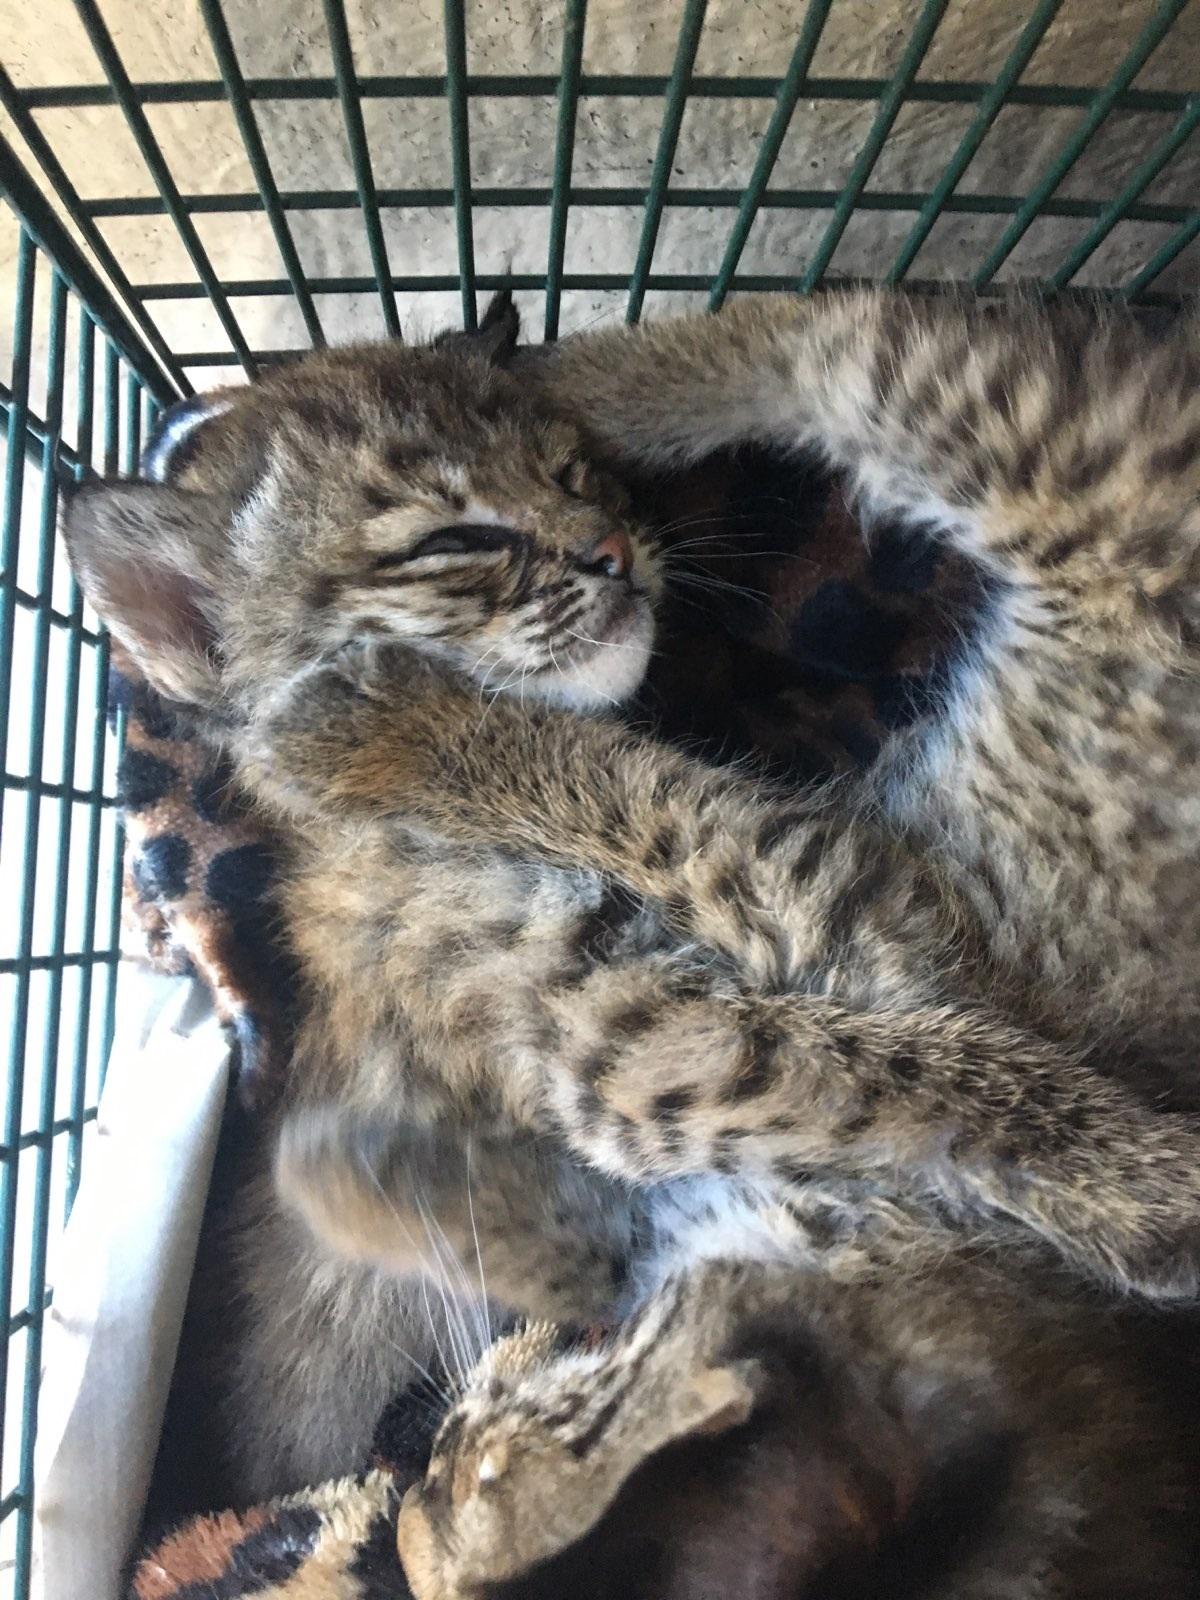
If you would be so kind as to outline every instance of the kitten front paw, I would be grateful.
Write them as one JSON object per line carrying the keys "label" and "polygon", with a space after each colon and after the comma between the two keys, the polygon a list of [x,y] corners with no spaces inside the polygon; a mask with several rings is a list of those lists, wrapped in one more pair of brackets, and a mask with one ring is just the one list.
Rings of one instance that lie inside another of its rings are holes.
{"label": "kitten front paw", "polygon": [[365,806],[387,814],[422,813],[422,802],[437,796],[447,751],[481,710],[477,700],[458,679],[409,649],[389,643],[349,647],[332,660],[305,668],[264,703],[261,713],[239,740],[242,771],[258,794],[291,814],[302,815]]}
{"label": "kitten front paw", "polygon": [[1200,1300],[1200,1136],[1180,1118],[1148,1117],[1124,1130],[1127,1136],[1099,1135],[1091,1149],[1069,1152],[1055,1177],[1010,1174],[995,1196],[996,1208],[1025,1222],[1086,1274],[1122,1292],[1164,1304],[1192,1304]]}

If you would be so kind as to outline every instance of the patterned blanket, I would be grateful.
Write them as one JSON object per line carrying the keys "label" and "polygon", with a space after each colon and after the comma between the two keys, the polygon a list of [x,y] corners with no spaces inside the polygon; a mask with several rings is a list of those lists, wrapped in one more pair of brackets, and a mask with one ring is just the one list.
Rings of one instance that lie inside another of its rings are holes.
{"label": "patterned blanket", "polygon": [[366,1469],[358,1476],[330,1482],[264,1505],[192,1518],[164,1538],[135,1565],[129,1600],[299,1600],[412,1600],[396,1549],[396,1518],[403,1491],[423,1473],[432,1431],[427,1398],[418,1407],[402,1395],[381,1418]]}
{"label": "patterned blanket", "polygon": [[[719,758],[748,757],[800,785],[871,763],[889,733],[936,713],[964,627],[980,598],[980,575],[929,540],[881,523],[863,534],[838,484],[804,464],[747,451],[640,489],[641,511],[663,532],[672,574],[661,649],[635,714],[666,737]],[[117,657],[113,693],[128,719],[121,792],[129,843],[126,885],[127,934],[157,968],[195,971],[207,982],[236,1044],[243,1103],[260,1108],[277,1092],[287,1045],[288,963],[271,936],[272,843],[241,804],[229,770]],[[273,1600],[380,1600],[409,1594],[395,1552],[394,1523],[399,1494],[423,1467],[429,1436],[413,1422],[429,1408],[401,1396],[382,1423],[374,1459],[360,1477],[318,1487],[266,1506],[195,1519],[178,1528],[141,1559],[132,1581],[136,1600]]]}

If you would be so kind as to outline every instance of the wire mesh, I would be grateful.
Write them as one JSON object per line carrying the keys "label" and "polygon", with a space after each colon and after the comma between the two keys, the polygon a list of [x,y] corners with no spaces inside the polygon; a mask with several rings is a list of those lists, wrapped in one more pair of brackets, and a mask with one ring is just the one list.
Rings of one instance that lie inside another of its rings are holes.
{"label": "wire mesh", "polygon": [[[309,344],[322,344],[339,302],[370,296],[389,335],[402,332],[397,296],[455,295],[464,326],[475,325],[478,294],[504,286],[544,296],[543,333],[557,337],[571,292],[620,295],[632,321],[656,292],[692,293],[714,309],[739,289],[817,288],[844,276],[848,236],[862,218],[896,218],[899,232],[870,265],[873,278],[925,287],[931,242],[949,219],[991,219],[996,233],[951,275],[987,292],[1007,280],[1034,225],[1074,229],[1041,282],[1056,292],[1091,274],[1116,229],[1136,223],[1148,239],[1136,270],[1099,280],[1101,290],[1136,302],[1172,299],[1159,287],[1200,233],[1200,197],[1179,164],[1200,123],[1200,76],[1183,91],[1153,86],[1144,71],[1194,0],[1148,0],[1101,84],[1043,82],[1029,69],[1068,0],[1025,0],[1006,54],[989,78],[947,78],[925,70],[946,23],[948,0],[896,6],[904,30],[890,72],[846,77],[815,70],[841,0],[806,0],[781,74],[698,71],[714,11],[708,0],[677,0],[666,73],[587,71],[596,25],[585,0],[562,0],[557,73],[481,73],[463,0],[443,0],[440,73],[381,74],[359,70],[366,55],[342,0],[322,0],[327,74],[275,78],[246,72],[221,0],[197,0],[217,77],[138,81],[99,0],[71,0],[95,59],[89,82],[30,84],[0,67],[0,101],[9,137],[0,141],[0,184],[20,227],[12,279],[11,371],[0,391],[5,456],[0,594],[0,742],[5,750],[0,801],[0,1001],[9,1040],[0,1140],[0,1563],[12,1562],[17,1600],[29,1593],[33,1456],[42,1324],[51,1300],[55,1240],[76,1193],[113,1029],[119,935],[121,842],[113,783],[121,719],[106,717],[108,642],[64,569],[54,527],[61,488],[93,472],[132,473],[154,410],[234,362],[248,375],[294,348],[257,348],[243,326],[257,301],[290,301]],[[184,189],[154,116],[159,108],[199,109],[227,105],[254,187],[239,193]],[[340,120],[351,186],[289,187],[279,182],[264,130],[278,106],[329,107]],[[56,114],[109,107],[120,113],[146,175],[139,192],[111,194],[72,171],[56,143]],[[540,100],[554,112],[546,182],[479,182],[477,108],[511,102],[531,118]],[[398,105],[444,107],[449,183],[387,183],[371,111]],[[741,182],[703,183],[689,170],[688,117],[729,103],[763,108],[758,147]],[[1014,192],[984,192],[976,183],[981,152],[1012,113],[1064,118],[1061,137]],[[610,124],[632,105],[648,113],[645,182],[592,183],[578,177],[585,119]],[[841,182],[800,186],[786,157],[806,128],[828,107],[861,108],[865,122]],[[961,111],[961,128],[928,178],[908,188],[878,180],[901,119],[918,109]],[[199,222],[256,213],[268,226],[280,266],[258,277],[220,272]],[[489,212],[545,220],[544,264],[534,270],[480,270],[479,218]],[[169,223],[193,276],[140,281],[110,228],[137,218]],[[370,271],[336,271],[303,240],[301,219],[358,213]],[[572,261],[580,217],[636,214],[631,265]],[[450,219],[445,259],[422,265],[396,244],[395,222],[421,207]],[[1118,118],[1146,126],[1140,152],[1112,178],[1083,158]],[[703,215],[715,242],[702,269],[682,268],[663,243],[672,221]],[[167,311],[207,306],[224,341],[181,348],[164,332]],[[766,266],[746,266],[765,219],[785,242]]]}
{"label": "wire mesh", "polygon": [[[121,881],[121,836],[115,805],[115,756],[120,734],[107,715],[108,642],[64,566],[56,526],[61,490],[90,474],[95,448],[94,412],[103,409],[103,467],[132,459],[140,394],[127,390],[123,415],[119,383],[125,358],[106,338],[100,387],[94,359],[98,321],[58,262],[47,257],[29,227],[22,227],[17,251],[11,375],[0,402],[4,418],[3,550],[0,565],[0,729],[5,751],[0,799],[0,1002],[8,1044],[0,1142],[0,1311],[5,1349],[0,1365],[0,1417],[3,1423],[0,1549],[13,1568],[16,1595],[25,1596],[30,1583],[32,1481],[43,1324],[49,1305],[53,1246],[77,1191],[88,1127],[93,1123],[113,1028]],[[35,415],[30,404],[31,378],[45,391],[45,415]],[[37,339],[35,310],[45,314],[44,337]],[[33,352],[43,349],[41,372]]]}

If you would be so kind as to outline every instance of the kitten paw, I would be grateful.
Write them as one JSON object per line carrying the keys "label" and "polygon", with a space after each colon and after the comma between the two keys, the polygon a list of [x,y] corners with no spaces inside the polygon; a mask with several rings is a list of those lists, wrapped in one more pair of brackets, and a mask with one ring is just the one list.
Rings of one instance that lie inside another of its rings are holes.
{"label": "kitten paw", "polygon": [[1027,1224],[1088,1275],[1122,1292],[1164,1304],[1188,1304],[1200,1300],[1200,1141],[1189,1127],[1180,1134],[1163,1127],[1161,1119],[1147,1119],[1139,1129],[1132,1123],[1128,1139],[1098,1138],[1088,1151],[1063,1158],[1063,1170],[1052,1178],[1009,1173],[991,1196],[997,1209]]}
{"label": "kitten paw", "polygon": [[344,811],[348,805],[394,814],[421,810],[422,801],[436,801],[447,749],[483,714],[477,698],[459,680],[403,646],[375,644],[345,649],[332,660],[305,668],[264,704],[261,714],[238,740],[242,770],[256,792],[294,815]]}

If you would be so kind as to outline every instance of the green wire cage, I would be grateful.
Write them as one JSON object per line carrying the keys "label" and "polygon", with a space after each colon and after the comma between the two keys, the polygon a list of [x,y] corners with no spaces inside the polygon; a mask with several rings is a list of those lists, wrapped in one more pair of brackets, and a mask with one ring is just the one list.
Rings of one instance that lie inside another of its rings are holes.
{"label": "green wire cage", "polygon": [[[628,317],[682,301],[715,307],[738,289],[813,289],[849,275],[916,284],[949,278],[985,292],[1029,276],[1052,293],[1078,288],[1169,306],[1188,294],[1200,230],[1200,160],[1189,144],[1200,120],[1200,0],[782,0],[564,1],[498,7],[447,0],[433,17],[420,0],[347,12],[342,0],[324,0],[283,73],[253,75],[244,36],[252,24],[287,35],[303,6],[249,0],[228,20],[221,0],[191,0],[188,73],[141,80],[137,5],[58,0],[6,25],[11,71],[0,65],[0,180],[11,211],[5,269],[9,376],[0,393],[5,452],[0,580],[0,1004],[9,1037],[0,1152],[0,1427],[0,1571],[19,1600],[28,1595],[42,1330],[52,1291],[53,1247],[75,1194],[114,1027],[123,849],[114,788],[121,719],[106,712],[107,643],[63,566],[54,528],[61,487],[92,473],[132,473],[158,409],[180,395],[348,333],[401,335],[414,316],[475,323],[479,294],[508,284],[525,297],[528,329],[549,338],[602,314]],[[216,114],[239,159],[207,193],[191,188]],[[280,175],[298,138],[344,180],[341,187],[289,186]],[[56,81],[60,22],[70,17],[72,82]],[[414,50],[379,42],[379,20],[414,31]],[[137,193],[102,192],[114,169],[138,171]],[[245,277],[245,258],[277,261],[273,276]],[[976,56],[946,47],[978,23]],[[138,282],[149,242],[159,241],[155,272]],[[331,218],[355,249],[329,248]],[[265,230],[246,252],[240,227]]]}

